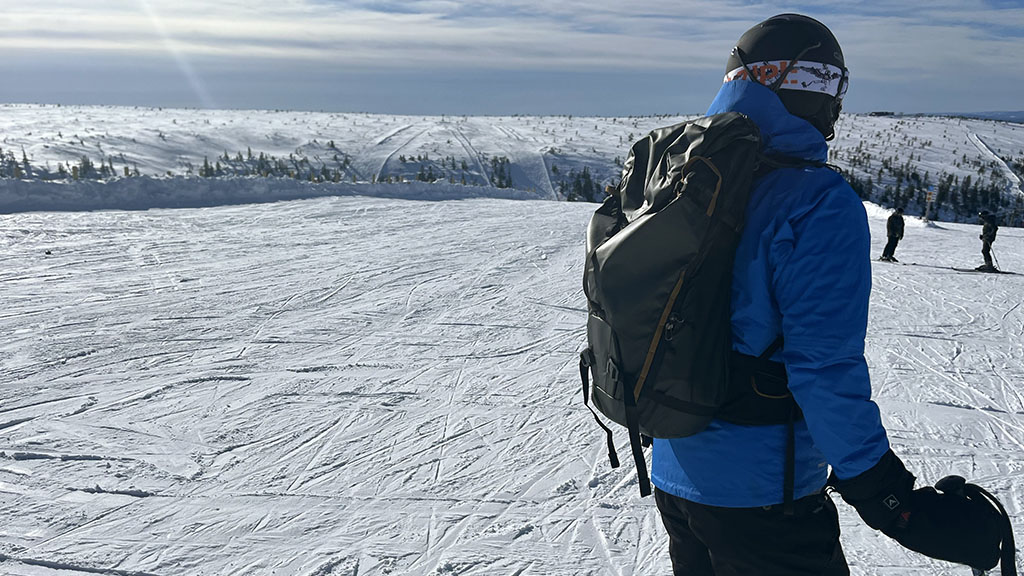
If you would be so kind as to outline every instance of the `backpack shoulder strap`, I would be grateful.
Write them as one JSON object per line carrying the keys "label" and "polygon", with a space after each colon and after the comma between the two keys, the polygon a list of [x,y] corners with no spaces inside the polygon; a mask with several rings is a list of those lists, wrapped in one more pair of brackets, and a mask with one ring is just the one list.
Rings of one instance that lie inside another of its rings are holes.
{"label": "backpack shoulder strap", "polygon": [[781,334],[759,355],[758,360],[762,362],[767,361],[784,345],[784,338]]}

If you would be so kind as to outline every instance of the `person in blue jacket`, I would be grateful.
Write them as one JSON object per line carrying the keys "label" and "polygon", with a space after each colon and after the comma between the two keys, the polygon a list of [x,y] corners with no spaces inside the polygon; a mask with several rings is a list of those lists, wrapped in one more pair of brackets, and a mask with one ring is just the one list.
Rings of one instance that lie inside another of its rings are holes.
{"label": "person in blue jacket", "polygon": [[931,488],[913,490],[914,479],[891,449],[877,406],[872,400],[868,368],[864,356],[871,278],[870,237],[866,214],[860,199],[840,174],[824,165],[849,78],[840,46],[826,26],[806,16],[784,14],[760,23],[741,36],[728,61],[725,81],[707,114],[738,110],[760,126],[765,155],[802,161],[805,166],[773,169],[755,183],[734,265],[732,293],[733,349],[740,354],[757,357],[781,340],[771,359],[784,365],[788,389],[803,415],[790,424],[747,426],[716,419],[699,434],[683,438],[653,440],[652,472],[656,501],[667,531],[674,574],[692,576],[837,576],[850,574],[842,549],[836,508],[824,489],[832,469],[831,483],[871,526],[924,553],[985,568],[993,567],[991,538],[998,556],[998,537],[987,531],[976,540],[950,543],[938,526],[964,512],[959,507],[951,513],[935,501],[941,496]]}

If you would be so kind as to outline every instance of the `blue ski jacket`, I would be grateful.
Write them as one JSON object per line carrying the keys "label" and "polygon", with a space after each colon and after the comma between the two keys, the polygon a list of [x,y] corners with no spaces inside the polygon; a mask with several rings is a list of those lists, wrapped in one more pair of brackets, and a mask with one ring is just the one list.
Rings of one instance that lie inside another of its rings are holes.
{"label": "blue ski jacket", "polygon": [[[840,479],[852,478],[875,465],[890,447],[876,404],[872,400],[868,368],[863,355],[871,284],[869,233],[866,214],[860,199],[840,175],[828,168],[807,167],[775,169],[755,184],[747,211],[747,222],[736,253],[731,294],[733,349],[757,357],[781,334],[785,346],[771,358],[786,365],[790,391],[805,415],[795,426],[795,499],[822,490],[831,465]],[[786,425],[742,426],[715,419],[704,431],[686,438],[654,440],[651,480],[660,490],[698,503],[723,507],[756,507],[782,503],[785,462]],[[707,114],[737,111],[749,116],[760,128],[766,154],[825,162],[828,147],[823,137],[810,123],[789,113],[773,91],[756,82],[734,81],[723,85]]]}

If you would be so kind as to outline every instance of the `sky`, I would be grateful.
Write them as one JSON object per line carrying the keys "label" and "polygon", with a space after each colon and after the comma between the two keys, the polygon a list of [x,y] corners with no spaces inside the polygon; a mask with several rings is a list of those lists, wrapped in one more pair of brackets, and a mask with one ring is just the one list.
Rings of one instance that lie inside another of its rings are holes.
{"label": "sky", "polygon": [[1024,43],[1024,0],[929,0],[781,2],[734,0],[684,0],[640,3],[617,0],[215,0],[0,0],[0,102],[317,110],[406,114],[562,114],[595,115],[687,114],[704,112],[720,86],[728,53],[743,31],[777,13],[798,12],[820,19],[832,29],[843,47],[852,80],[844,108],[849,111],[968,112],[1024,109],[1024,66],[1019,56]]}

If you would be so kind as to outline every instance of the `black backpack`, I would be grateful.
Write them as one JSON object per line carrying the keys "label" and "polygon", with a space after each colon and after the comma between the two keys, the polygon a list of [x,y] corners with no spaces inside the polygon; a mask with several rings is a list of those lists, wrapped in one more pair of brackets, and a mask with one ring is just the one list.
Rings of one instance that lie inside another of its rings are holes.
{"label": "black backpack", "polygon": [[[701,432],[714,417],[749,425],[791,423],[802,416],[787,390],[785,367],[767,360],[782,344],[781,336],[757,359],[731,351],[731,285],[734,256],[743,227],[748,199],[755,179],[775,167],[814,164],[766,158],[761,152],[760,132],[755,123],[741,113],[728,112],[655,130],[632,146],[620,181],[593,216],[587,232],[587,257],[583,284],[588,303],[588,347],[581,353],[580,366],[585,404],[590,399],[605,416],[628,429],[642,497],[651,492],[642,449],[652,438],[678,438]],[[606,432],[611,466],[618,467],[611,430],[594,415]],[[786,477],[787,504],[791,502],[792,478]],[[792,462],[792,432],[786,460]]]}

